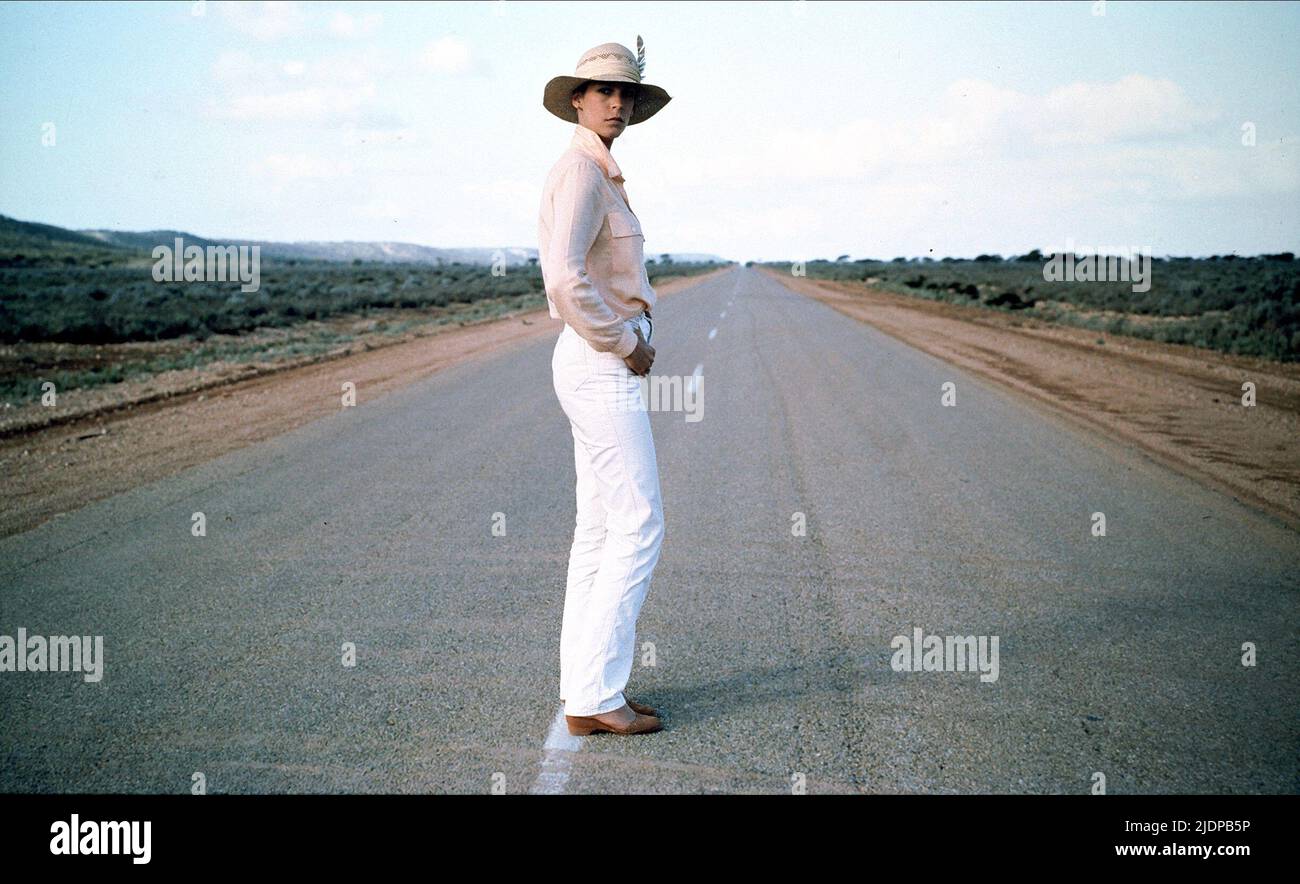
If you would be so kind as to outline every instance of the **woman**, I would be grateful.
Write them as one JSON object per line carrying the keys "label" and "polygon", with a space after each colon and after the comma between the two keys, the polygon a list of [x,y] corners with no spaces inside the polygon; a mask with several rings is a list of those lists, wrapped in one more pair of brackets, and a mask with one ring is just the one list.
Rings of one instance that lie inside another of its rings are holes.
{"label": "woman", "polygon": [[553,115],[577,125],[569,148],[549,171],[539,216],[539,258],[551,317],[565,320],[552,357],[553,388],[570,423],[574,440],[577,508],[574,537],[570,552],[561,639],[560,692],[571,735],[605,732],[626,735],[652,732],[662,728],[655,710],[623,696],[632,665],[636,622],[660,553],[664,525],[655,449],[638,378],[647,376],[655,356],[651,311],[656,297],[646,274],[640,225],[623,188],[623,176],[609,149],[627,127],[648,120],[672,99],[663,89],[642,82],[645,49],[638,35],[638,57],[619,43],[605,43],[583,53],[574,76],[556,76],[545,87],[543,104]]}

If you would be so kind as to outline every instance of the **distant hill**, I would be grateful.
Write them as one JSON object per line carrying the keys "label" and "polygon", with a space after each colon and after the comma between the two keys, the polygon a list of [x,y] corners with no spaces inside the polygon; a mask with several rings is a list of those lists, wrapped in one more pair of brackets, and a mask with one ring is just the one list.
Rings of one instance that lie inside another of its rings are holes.
{"label": "distant hill", "polygon": [[[140,232],[100,230],[84,230],[80,233],[105,243],[152,251],[156,245],[172,246],[178,236],[187,245],[194,244],[205,248],[209,245],[259,246],[263,258],[286,260],[362,261],[371,262],[402,263],[413,262],[490,264],[496,249],[456,249],[436,248],[401,242],[320,241],[282,242],[245,239],[214,240],[181,231],[163,230]],[[528,256],[525,249],[503,249],[507,265],[527,263]]]}
{"label": "distant hill", "polygon": [[171,247],[177,237],[181,237],[186,245],[198,245],[205,248],[209,245],[227,245],[182,231],[166,230],[159,230],[140,232],[102,230],[98,229],[83,229],[76,233],[94,241],[106,245],[149,252],[157,245],[164,244]]}
{"label": "distant hill", "polygon": [[135,250],[107,243],[79,232],[51,225],[20,221],[0,214],[0,267],[42,266],[47,267],[106,266],[123,264],[138,254]]}
{"label": "distant hill", "polygon": [[[350,261],[358,259],[369,262],[399,263],[422,262],[435,264],[440,263],[491,264],[498,250],[489,248],[437,248],[402,242],[328,241],[282,242],[245,240],[234,244],[260,245],[262,255],[279,259],[310,259],[332,261]],[[504,248],[500,250],[507,266],[525,264],[536,254],[536,250]]]}
{"label": "distant hill", "polygon": [[[263,257],[275,259],[382,262],[387,263],[427,262],[432,264],[460,262],[466,264],[490,265],[499,251],[508,267],[526,264],[537,258],[537,248],[440,248],[396,241],[317,241],[285,242],[231,239],[219,243],[176,231],[122,232],[85,229],[82,233],[113,243],[151,250],[157,244],[171,245],[178,235],[188,244],[212,245],[258,245]],[[713,255],[680,253],[671,255],[673,261],[722,262],[723,258]],[[647,260],[658,259],[659,255],[647,255]]]}
{"label": "distant hill", "polygon": [[[0,215],[0,264],[11,264],[14,255],[21,254],[27,259],[45,257],[40,263],[57,263],[48,252],[57,251],[61,260],[71,263],[66,256],[85,249],[102,260],[137,258],[150,255],[157,245],[173,246],[179,236],[187,246],[259,246],[261,257],[274,260],[316,260],[346,262],[357,260],[368,262],[490,265],[501,253],[507,266],[524,265],[536,260],[536,248],[438,248],[403,242],[323,241],[281,242],[244,239],[214,239],[178,230],[121,231],[98,229],[71,230],[51,225],[23,221]],[[672,261],[724,261],[718,255],[672,254]],[[647,260],[659,261],[659,254],[649,254]]]}
{"label": "distant hill", "polygon": [[101,247],[106,244],[99,239],[74,231],[52,225],[20,221],[0,214],[0,248],[20,247],[29,244],[36,245],[71,244],[87,246]]}

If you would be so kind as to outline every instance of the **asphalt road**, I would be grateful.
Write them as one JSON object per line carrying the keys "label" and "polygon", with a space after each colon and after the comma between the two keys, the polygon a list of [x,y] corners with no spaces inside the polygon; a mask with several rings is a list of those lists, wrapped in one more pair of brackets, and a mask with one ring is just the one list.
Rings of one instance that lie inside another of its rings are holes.
{"label": "asphalt road", "polygon": [[[1088,792],[1101,772],[1108,792],[1300,792],[1300,537],[1256,512],[792,291],[753,269],[739,268],[663,301],[655,311],[656,374],[701,377],[702,420],[674,410],[652,411],[667,526],[661,560],[643,610],[629,695],[664,708],[665,731],[634,737],[557,735],[558,640],[574,502],[571,435],[550,383],[552,335],[448,369],[373,402],[359,389],[357,407],[0,541],[0,635],[103,635],[103,680],[88,684],[79,672],[0,672],[0,791],[188,792],[197,771],[213,792],[774,792]],[[998,637],[997,680],[981,680],[979,671],[894,671],[892,639],[922,634]],[[1105,513],[1106,537],[1091,536],[1093,512]],[[206,514],[206,537],[191,535],[191,515]],[[956,406],[941,405],[944,382],[955,383]],[[356,666],[343,665],[343,644],[356,645]],[[1255,645],[1255,666],[1241,664],[1246,642]]]}

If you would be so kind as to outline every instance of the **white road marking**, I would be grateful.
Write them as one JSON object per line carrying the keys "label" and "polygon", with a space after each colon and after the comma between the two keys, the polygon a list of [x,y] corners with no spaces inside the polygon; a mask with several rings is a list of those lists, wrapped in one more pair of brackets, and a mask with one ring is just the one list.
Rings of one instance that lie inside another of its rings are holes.
{"label": "white road marking", "polygon": [[720,318],[725,318],[726,314],[726,312],[725,310],[720,314]]}
{"label": "white road marking", "polygon": [[581,738],[569,734],[564,715],[564,707],[560,706],[543,745],[545,753],[541,765],[541,771],[536,781],[530,790],[530,794],[563,794],[569,775],[572,754],[580,751],[583,743]]}
{"label": "white road marking", "polygon": [[686,384],[691,395],[696,394],[698,380],[701,378],[703,368],[702,364],[698,364],[695,368],[692,374],[688,378]]}
{"label": "white road marking", "polygon": [[717,333],[717,328],[715,327],[710,330],[708,337],[709,340],[713,340]]}

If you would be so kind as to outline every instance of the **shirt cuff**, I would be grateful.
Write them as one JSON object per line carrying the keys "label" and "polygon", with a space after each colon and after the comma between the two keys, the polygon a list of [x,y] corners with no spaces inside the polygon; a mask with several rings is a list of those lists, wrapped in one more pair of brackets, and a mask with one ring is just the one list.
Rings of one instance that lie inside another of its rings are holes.
{"label": "shirt cuff", "polygon": [[629,327],[625,326],[623,334],[618,343],[612,350],[613,353],[621,358],[625,358],[629,355],[636,349],[638,338],[634,331]]}

